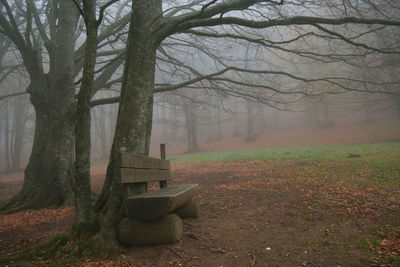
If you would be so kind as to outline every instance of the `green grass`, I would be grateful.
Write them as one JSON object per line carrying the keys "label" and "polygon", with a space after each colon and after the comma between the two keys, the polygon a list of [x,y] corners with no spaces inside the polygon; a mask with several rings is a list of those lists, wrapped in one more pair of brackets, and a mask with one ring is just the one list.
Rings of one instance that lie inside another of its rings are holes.
{"label": "green grass", "polygon": [[[186,155],[175,156],[168,159],[174,162],[206,162],[229,161],[267,160],[293,160],[301,162],[310,161],[342,161],[346,160],[353,161],[369,161],[373,162],[376,160],[380,162],[387,160],[398,166],[392,166],[399,168],[400,164],[395,164],[393,161],[394,158],[398,158],[400,162],[400,142],[391,142],[389,143],[367,144],[357,145],[335,146],[323,146],[307,147],[285,148],[257,149],[240,150]],[[357,154],[361,156],[354,158],[347,157],[351,154]]]}

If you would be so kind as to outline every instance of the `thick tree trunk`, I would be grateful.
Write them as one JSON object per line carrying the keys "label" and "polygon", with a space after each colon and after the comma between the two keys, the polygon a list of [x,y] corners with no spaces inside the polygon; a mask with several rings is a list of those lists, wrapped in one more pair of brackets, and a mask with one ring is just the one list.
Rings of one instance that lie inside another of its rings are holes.
{"label": "thick tree trunk", "polygon": [[96,209],[100,215],[101,231],[96,237],[96,241],[100,244],[103,254],[110,254],[118,253],[117,227],[120,220],[122,197],[120,171],[118,167],[118,153],[128,151],[138,155],[148,155],[152,121],[154,86],[155,65],[156,49],[159,44],[153,31],[159,27],[159,23],[162,18],[161,13],[161,0],[149,0],[147,1],[134,1],[132,7],[132,12],[127,48],[128,53],[124,69],[123,81],[121,89],[121,100],[118,113],[117,124],[112,147],[109,164],[107,170],[106,178],[101,195],[96,205]]}
{"label": "thick tree trunk", "polygon": [[25,170],[25,178],[22,190],[19,193],[6,207],[9,211],[32,208],[55,206],[59,206],[67,203],[72,204],[72,194],[71,179],[73,171],[74,151],[74,131],[73,114],[69,113],[60,114],[54,110],[51,106],[47,107],[43,105],[39,108],[36,108],[36,124],[32,152],[27,168]]}
{"label": "thick tree trunk", "polygon": [[21,52],[25,67],[29,73],[31,83],[28,89],[32,103],[35,109],[36,115],[35,131],[31,155],[26,169],[24,182],[22,190],[6,205],[1,209],[11,212],[23,209],[54,207],[73,203],[73,192],[72,188],[74,164],[74,141],[75,91],[74,80],[75,72],[74,68],[75,32],[79,14],[75,4],[71,1],[63,0],[59,2],[61,12],[58,21],[53,53],[50,54],[50,70],[48,74],[44,73],[41,57],[41,51],[37,51],[33,48],[18,43],[18,48]]}

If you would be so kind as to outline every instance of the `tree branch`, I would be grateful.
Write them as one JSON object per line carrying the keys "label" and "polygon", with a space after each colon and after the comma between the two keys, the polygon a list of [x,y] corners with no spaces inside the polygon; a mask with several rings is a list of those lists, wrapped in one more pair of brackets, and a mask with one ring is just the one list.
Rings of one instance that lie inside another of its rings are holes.
{"label": "tree branch", "polygon": [[99,15],[99,19],[98,17],[96,24],[97,22],[97,28],[100,25],[103,19],[105,10],[107,8],[116,2],[120,0],[112,0],[108,2],[100,7]]}
{"label": "tree branch", "polygon": [[295,17],[279,19],[275,19],[264,21],[247,20],[245,19],[234,17],[213,18],[205,19],[195,19],[183,22],[178,25],[175,32],[181,32],[187,30],[191,28],[203,26],[210,26],[225,25],[227,24],[243,26],[253,28],[265,28],[277,26],[302,25],[309,25],[318,24],[333,25],[354,24],[377,25],[396,26],[400,26],[400,21],[393,20],[373,19],[367,19],[355,17],[348,17],[336,19],[332,18],[315,17],[303,16],[295,16]]}
{"label": "tree branch", "polygon": [[26,92],[21,92],[9,94],[0,96],[0,100],[6,99],[7,98],[21,95],[28,94],[28,92],[24,91]]}
{"label": "tree branch", "polygon": [[27,1],[28,13],[30,9],[31,13],[32,12],[35,22],[36,25],[40,35],[44,42],[44,45],[49,53],[52,54],[51,42],[49,38],[46,33],[42,23],[41,23],[39,15],[36,8],[33,3],[32,0],[29,0]]}

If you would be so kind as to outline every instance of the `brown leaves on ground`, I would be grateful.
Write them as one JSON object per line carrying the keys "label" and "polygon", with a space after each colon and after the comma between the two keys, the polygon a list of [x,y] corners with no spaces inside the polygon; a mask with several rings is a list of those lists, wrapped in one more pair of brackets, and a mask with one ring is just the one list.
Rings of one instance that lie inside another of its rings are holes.
{"label": "brown leaves on ground", "polygon": [[84,261],[78,266],[83,267],[133,267],[138,266],[131,263],[125,262],[127,261],[111,260],[104,260],[92,259],[88,259]]}
{"label": "brown leaves on ground", "polygon": [[41,240],[44,240],[55,236],[66,231],[71,225],[75,212],[75,208],[69,207],[58,209],[49,209],[21,212],[8,215],[0,215],[0,255],[10,255],[28,246]]}
{"label": "brown leaves on ground", "polygon": [[8,215],[0,215],[0,233],[4,231],[18,228],[24,231],[38,231],[35,227],[39,224],[44,223],[56,223],[60,221],[69,216],[72,216],[75,212],[75,208],[71,207],[65,207],[67,208],[55,209],[47,209],[30,211],[22,212],[17,213]]}
{"label": "brown leaves on ground", "polygon": [[[184,182],[185,177],[194,176],[200,180],[201,191],[199,199],[203,207],[215,208],[215,201],[221,201],[219,209],[228,212],[239,207],[246,206],[246,200],[240,202],[240,197],[248,193],[255,194],[265,197],[274,192],[290,195],[296,193],[304,199],[310,212],[304,211],[300,205],[287,206],[288,210],[295,207],[304,218],[306,224],[312,222],[320,224],[323,217],[333,221],[330,226],[336,229],[335,222],[343,220],[355,222],[356,229],[351,231],[351,235],[354,235],[354,247],[359,247],[359,242],[364,238],[375,238],[380,245],[371,249],[377,256],[371,263],[378,262],[378,266],[394,266],[400,262],[400,227],[399,223],[400,199],[399,181],[394,178],[400,176],[400,170],[399,165],[395,164],[384,166],[383,164],[378,166],[371,162],[329,161],[302,162],[287,160],[273,160],[269,161],[255,160],[250,161],[195,163],[179,163],[173,165],[176,176],[180,182]],[[386,222],[390,222],[391,226],[383,226],[385,227],[397,229],[397,234],[377,237],[377,233],[370,233],[369,228],[381,227]],[[324,242],[332,249],[340,243],[327,238]],[[222,181],[215,183],[211,179],[218,175],[227,177]],[[334,233],[328,233],[329,238],[337,238]],[[376,225],[362,225],[366,223],[375,221]],[[210,194],[215,196],[214,203],[210,201]],[[213,184],[214,190],[205,185],[207,183]],[[236,201],[224,201],[235,197]],[[339,227],[335,232],[342,232]],[[358,220],[364,222],[359,225]]]}
{"label": "brown leaves on ground", "polygon": [[[270,161],[254,160],[252,161],[220,162],[200,163],[178,163],[173,165],[174,169],[187,175],[191,174],[205,177],[212,173],[219,173],[227,176],[226,183],[215,185],[218,190],[244,191],[250,189],[260,191],[270,190],[302,193],[313,200],[310,207],[324,213],[333,212],[345,216],[360,216],[368,218],[374,218],[381,216],[382,212],[389,210],[393,211],[400,210],[400,190],[397,186],[370,179],[376,175],[375,169],[367,164],[359,165],[349,162],[296,162],[289,160],[284,161],[274,160]],[[325,209],[330,207],[329,211]]]}
{"label": "brown leaves on ground", "polygon": [[397,236],[389,239],[384,239],[380,242],[380,246],[377,253],[389,256],[400,256],[400,231]]}
{"label": "brown leaves on ground", "polygon": [[375,250],[378,254],[375,261],[389,263],[387,264],[372,264],[372,266],[397,266],[395,262],[399,263],[400,259],[400,227],[397,231],[395,230],[383,232],[381,230],[379,233],[384,239],[378,242],[379,246],[370,246],[370,250]]}
{"label": "brown leaves on ground", "polygon": [[[391,177],[400,177],[400,169],[398,165],[376,166],[363,162],[335,161],[254,160],[248,161],[197,163],[176,163],[172,165],[174,173],[174,183],[200,183],[200,188],[198,198],[201,204],[201,217],[192,221],[185,221],[183,240],[173,245],[134,247],[122,252],[118,260],[88,259],[82,262],[81,266],[230,266],[264,266],[267,262],[282,266],[296,266],[308,264],[324,266],[335,266],[341,264],[352,266],[365,266],[371,264],[389,266],[399,263],[400,230],[399,226],[400,195],[398,182]],[[42,239],[48,238],[55,233],[56,227],[58,232],[66,231],[72,222],[74,213],[73,207],[54,210],[32,211],[0,216],[0,253],[10,253]],[[104,177],[99,170],[93,178],[99,184],[103,183],[98,177]],[[375,231],[379,228],[394,229],[391,233]],[[366,240],[367,248],[360,248],[361,240]],[[375,261],[369,258],[369,254],[375,254]],[[42,262],[43,266],[56,263]]]}

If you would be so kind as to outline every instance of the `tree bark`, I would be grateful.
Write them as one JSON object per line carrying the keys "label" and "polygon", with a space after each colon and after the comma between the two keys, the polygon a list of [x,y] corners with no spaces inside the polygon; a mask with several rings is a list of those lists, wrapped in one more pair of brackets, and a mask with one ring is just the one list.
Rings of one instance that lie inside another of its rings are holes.
{"label": "tree bark", "polygon": [[22,190],[6,206],[7,211],[14,211],[22,209],[56,206],[60,206],[66,203],[72,204],[72,193],[71,180],[73,169],[73,159],[74,161],[73,148],[74,140],[72,115],[68,113],[66,114],[60,114],[51,107],[44,107],[36,109],[36,124],[32,152],[27,168],[25,170],[25,177]]}
{"label": "tree bark", "polygon": [[78,96],[76,116],[75,135],[75,153],[76,157],[75,168],[75,181],[74,185],[76,213],[73,229],[75,235],[80,236],[97,232],[97,223],[95,214],[92,205],[91,195],[90,174],[91,138],[91,117],[90,104],[94,89],[94,73],[96,60],[97,44],[97,37],[98,23],[96,19],[96,0],[88,0],[83,3],[83,9],[85,13],[86,39],[84,64],[82,81]]}
{"label": "tree bark", "polygon": [[74,36],[78,19],[78,11],[72,1],[63,0],[59,2],[61,11],[59,18],[53,51],[50,55],[50,72],[45,75],[41,57],[41,52],[30,46],[20,42],[16,44],[21,53],[26,68],[30,76],[31,83],[27,91],[30,93],[30,98],[36,113],[35,131],[31,154],[28,165],[25,171],[25,177],[22,189],[10,202],[3,206],[2,210],[13,212],[23,209],[54,207],[73,203],[73,196],[72,183],[74,158],[74,120],[75,112],[74,59],[75,40]]}
{"label": "tree bark", "polygon": [[162,18],[161,0],[149,0],[147,1],[134,1],[132,5],[132,13],[128,37],[127,50],[127,58],[124,68],[123,81],[121,89],[121,99],[118,114],[116,130],[114,136],[112,148],[105,181],[102,192],[96,205],[96,210],[100,215],[101,230],[96,237],[98,243],[102,244],[102,250],[104,255],[106,255],[118,253],[117,227],[120,220],[122,199],[121,180],[118,164],[119,153],[127,151],[139,155],[148,155],[151,131],[153,105],[156,50],[160,42],[153,33],[157,29]]}

